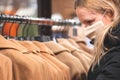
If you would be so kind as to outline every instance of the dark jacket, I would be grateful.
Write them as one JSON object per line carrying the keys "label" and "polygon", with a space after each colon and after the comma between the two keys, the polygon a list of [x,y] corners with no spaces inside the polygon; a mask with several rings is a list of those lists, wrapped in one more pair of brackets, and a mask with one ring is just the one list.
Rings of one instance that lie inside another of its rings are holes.
{"label": "dark jacket", "polygon": [[110,50],[111,51],[108,51],[106,55],[104,55],[100,61],[99,65],[96,65],[92,71],[90,67],[90,69],[88,73],[87,80],[120,80],[120,22],[117,26],[116,24],[116,27],[110,29],[106,35],[104,41],[104,47]]}
{"label": "dark jacket", "polygon": [[88,73],[88,75],[87,80],[120,80],[120,46],[116,46],[118,47],[114,47],[105,55],[104,55],[100,61],[100,64],[95,66],[93,70],[92,72],[91,67]]}

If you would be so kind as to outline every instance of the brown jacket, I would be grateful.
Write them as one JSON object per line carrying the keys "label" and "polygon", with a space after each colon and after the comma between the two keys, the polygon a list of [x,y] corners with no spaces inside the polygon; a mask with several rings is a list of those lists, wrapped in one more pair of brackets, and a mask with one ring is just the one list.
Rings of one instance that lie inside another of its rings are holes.
{"label": "brown jacket", "polygon": [[39,67],[37,63],[32,59],[24,54],[22,54],[26,52],[27,51],[20,48],[20,47],[7,40],[1,36],[0,37],[0,45],[1,43],[0,48],[0,53],[8,57],[9,57],[9,58],[12,62],[13,76],[13,80],[41,80],[39,79],[40,75],[38,70],[39,68]]}
{"label": "brown jacket", "polygon": [[14,42],[22,48],[24,49],[25,48],[31,52],[27,52],[27,54],[24,54],[29,57],[35,61],[35,64],[36,62],[39,67],[38,70],[40,73],[36,75],[40,76],[39,77],[38,79],[41,80],[47,80],[51,79],[52,80],[56,79],[56,77],[55,79],[53,73],[56,74],[53,72],[56,72],[55,68],[51,67],[53,66],[49,64],[51,63],[49,63],[44,59],[43,58],[38,56],[39,51],[40,53],[39,49],[34,48],[37,46],[31,45],[32,44],[28,41],[18,41],[14,40]]}
{"label": "brown jacket", "polygon": [[[44,43],[36,41],[33,41],[34,44],[41,50],[41,54],[47,58],[45,59],[48,59],[58,66],[62,71],[63,76],[63,80],[70,80],[70,76],[69,67],[67,66],[56,58],[54,54]],[[62,79],[61,78],[61,80],[62,80]]]}
{"label": "brown jacket", "polygon": [[[93,53],[93,49],[89,48],[85,42],[83,42],[79,41],[79,37],[75,37],[73,38],[68,38],[67,40],[72,44],[79,49],[84,51],[92,56],[94,55]],[[93,58],[94,57],[92,57],[92,58]]]}
{"label": "brown jacket", "polygon": [[73,55],[79,59],[86,71],[87,72],[89,70],[90,64],[91,59],[87,56],[84,54],[89,54],[85,52],[81,52],[81,50],[80,50],[71,44],[68,40],[64,39],[60,38],[62,39],[58,39],[58,43],[68,49],[69,49],[72,54]]}
{"label": "brown jacket", "polygon": [[48,48],[53,51],[53,52],[59,60],[65,64],[70,68],[71,78],[73,80],[81,80],[83,78],[83,74],[85,76],[84,74],[85,70],[79,60],[80,59],[78,59],[71,54],[69,50],[58,44],[52,41],[48,41],[50,42],[44,42],[46,46],[47,45]]}
{"label": "brown jacket", "polygon": [[[45,79],[43,80],[47,79],[46,80],[48,79],[53,80],[57,80],[55,79],[60,80],[67,80],[65,75],[67,74],[64,75],[63,72],[64,69],[60,69],[58,65],[59,64],[56,64],[49,59],[50,57],[47,56],[52,56],[48,53],[46,53],[48,54],[44,53],[48,51],[47,48],[44,47],[46,46],[42,45],[40,46],[45,46],[43,47],[42,47],[38,49],[38,48],[35,44],[30,41],[20,41],[18,42],[25,46],[28,50],[30,50],[35,54],[33,54],[35,58],[35,55],[37,59],[37,57],[40,58],[44,59],[44,63],[46,61],[49,63],[45,63],[50,65],[45,67],[48,67],[47,71],[44,71],[44,73],[45,73],[43,77],[45,76]],[[68,79],[69,80],[69,78],[67,75]],[[40,52],[41,50],[42,52],[43,53]],[[45,50],[47,51],[44,51]]]}
{"label": "brown jacket", "polygon": [[12,67],[12,61],[7,57],[1,54],[0,55],[0,80],[13,80],[13,75],[12,72],[13,74]]}

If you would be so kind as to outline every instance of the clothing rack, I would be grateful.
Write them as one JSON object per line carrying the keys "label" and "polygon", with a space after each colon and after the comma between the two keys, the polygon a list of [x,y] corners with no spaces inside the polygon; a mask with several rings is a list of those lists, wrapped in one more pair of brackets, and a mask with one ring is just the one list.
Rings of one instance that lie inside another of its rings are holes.
{"label": "clothing rack", "polygon": [[77,21],[71,19],[61,20],[56,19],[56,20],[49,19],[45,18],[36,18],[24,16],[12,15],[0,14],[0,22],[12,22],[23,23],[27,23],[41,25],[47,25],[51,26],[55,25],[60,26],[66,26],[66,25],[70,26],[81,25],[81,23]]}

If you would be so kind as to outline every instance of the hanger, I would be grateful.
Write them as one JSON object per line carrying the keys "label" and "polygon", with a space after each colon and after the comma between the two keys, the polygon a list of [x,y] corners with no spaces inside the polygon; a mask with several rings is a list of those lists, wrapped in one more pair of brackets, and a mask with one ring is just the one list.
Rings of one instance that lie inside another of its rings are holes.
{"label": "hanger", "polygon": [[77,36],[77,27],[79,26],[73,26],[73,36]]}
{"label": "hanger", "polygon": [[[5,22],[7,21],[3,21],[0,23],[3,23],[2,32],[3,37],[4,35],[4,30]],[[1,17],[3,17],[3,14],[1,14]]]}

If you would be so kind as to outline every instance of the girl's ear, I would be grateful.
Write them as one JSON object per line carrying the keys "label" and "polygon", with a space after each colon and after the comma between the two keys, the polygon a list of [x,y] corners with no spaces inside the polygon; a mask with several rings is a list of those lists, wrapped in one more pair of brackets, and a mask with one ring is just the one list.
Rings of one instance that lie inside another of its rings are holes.
{"label": "girl's ear", "polygon": [[107,10],[106,15],[111,21],[113,21],[113,17],[114,15],[112,11],[108,11]]}

